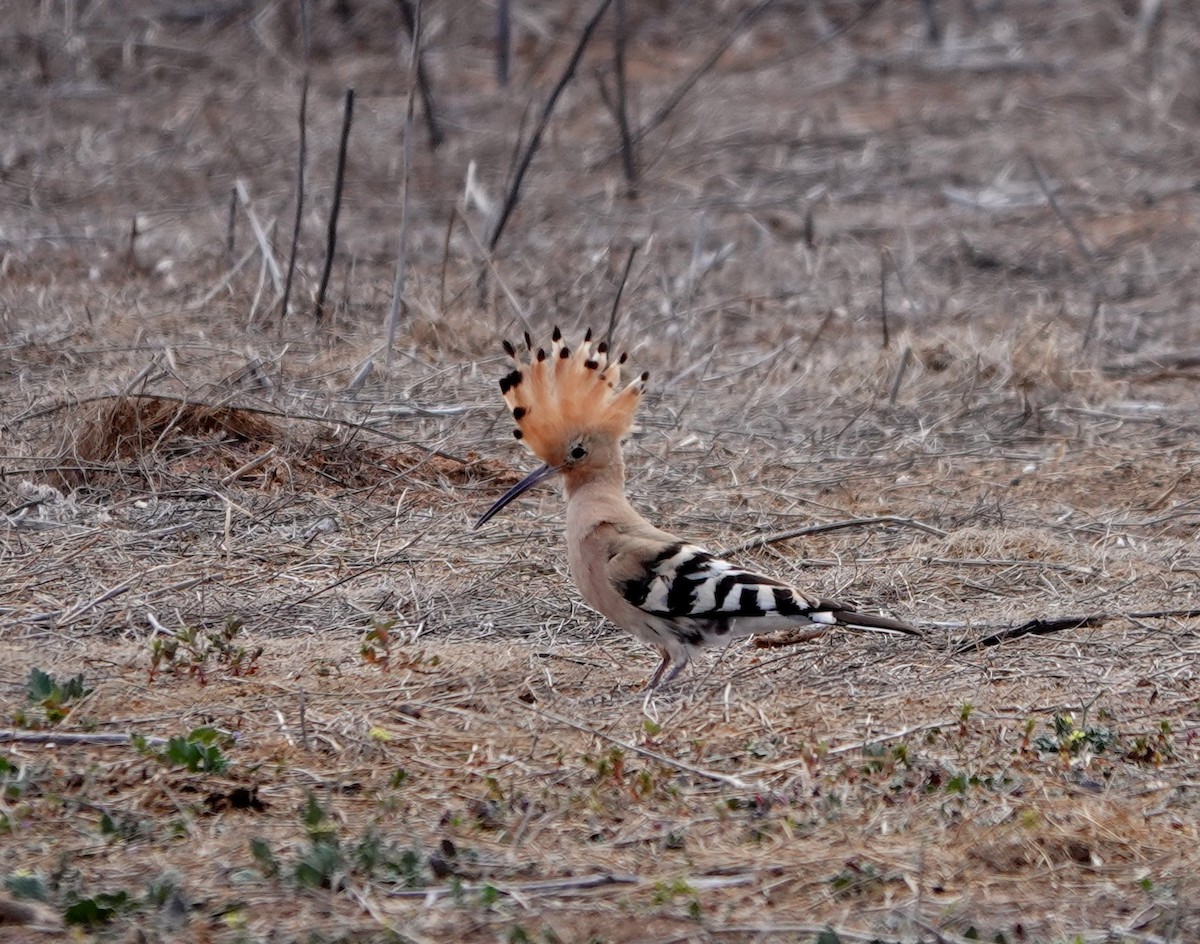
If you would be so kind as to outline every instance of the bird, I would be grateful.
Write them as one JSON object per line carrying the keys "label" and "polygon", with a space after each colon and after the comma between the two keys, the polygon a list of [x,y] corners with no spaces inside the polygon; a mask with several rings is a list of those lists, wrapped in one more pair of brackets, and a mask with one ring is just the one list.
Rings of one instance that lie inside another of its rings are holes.
{"label": "bird", "polygon": [[556,326],[548,349],[535,346],[526,331],[524,353],[506,339],[502,345],[512,367],[500,380],[501,394],[516,426],[512,434],[544,463],[501,496],[475,523],[476,531],[520,495],[542,482],[560,475],[565,484],[567,552],[571,576],[586,602],[605,617],[657,651],[661,659],[649,683],[649,690],[670,685],[701,650],[750,635],[808,628],[816,636],[838,626],[899,635],[922,636],[916,626],[884,616],[858,612],[850,606],[813,595],[772,577],[747,569],[658,527],[639,514],[626,497],[623,446],[650,378],[646,371],[622,386],[621,375],[629,355],[611,356],[606,341],[595,341],[589,328],[581,344],[571,349]]}

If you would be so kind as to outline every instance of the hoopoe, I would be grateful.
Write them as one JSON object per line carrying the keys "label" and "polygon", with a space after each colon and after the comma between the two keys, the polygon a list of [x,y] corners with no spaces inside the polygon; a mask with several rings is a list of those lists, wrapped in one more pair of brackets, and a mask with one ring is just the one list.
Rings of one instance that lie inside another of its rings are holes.
{"label": "hoopoe", "polygon": [[819,635],[835,625],[920,636],[920,631],[901,621],[856,611],[843,604],[814,596],[772,578],[742,568],[649,523],[626,500],[622,439],[629,431],[650,375],[646,373],[621,387],[620,376],[627,354],[611,360],[605,342],[593,343],[590,328],[582,344],[572,352],[556,326],[549,351],[535,348],[526,332],[527,361],[508,340],[503,348],[515,366],[500,382],[501,393],[517,425],[513,435],[545,463],[502,496],[476,522],[477,529],[525,491],[557,473],[565,478],[567,543],[570,572],[585,601],[606,617],[658,651],[661,659],[648,687],[671,683],[700,649],[749,635],[811,626]]}

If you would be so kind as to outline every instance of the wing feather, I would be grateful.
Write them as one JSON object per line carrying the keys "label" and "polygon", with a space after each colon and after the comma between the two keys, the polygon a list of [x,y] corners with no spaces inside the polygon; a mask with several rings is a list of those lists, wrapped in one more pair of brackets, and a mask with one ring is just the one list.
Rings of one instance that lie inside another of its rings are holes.
{"label": "wing feather", "polygon": [[681,626],[706,627],[721,636],[733,629],[735,635],[771,632],[806,622],[827,625],[842,624],[878,631],[920,634],[916,629],[896,620],[871,614],[861,614],[843,604],[807,595],[781,581],[740,567],[697,546],[676,541],[667,543],[642,544],[612,558],[608,571],[624,600],[649,615]]}

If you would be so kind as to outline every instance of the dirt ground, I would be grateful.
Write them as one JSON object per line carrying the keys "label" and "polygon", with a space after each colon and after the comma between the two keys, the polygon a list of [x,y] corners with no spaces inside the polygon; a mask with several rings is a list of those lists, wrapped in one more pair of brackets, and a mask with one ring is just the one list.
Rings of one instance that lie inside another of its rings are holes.
{"label": "dirt ground", "polygon": [[[433,105],[425,109],[402,11],[394,0],[47,1],[6,12],[0,36],[0,642],[0,941],[811,942],[1182,942],[1200,940],[1200,497],[1200,295],[1200,11],[1171,0],[813,0],[609,5],[537,137],[534,129],[587,28],[593,4],[512,3],[508,83],[499,82],[498,4],[421,3],[420,62]],[[633,503],[653,520],[782,578],[920,623],[921,641],[839,633],[801,645],[712,652],[667,692],[644,693],[657,656],[583,606],[565,570],[560,494],[543,486],[475,533],[472,521],[533,462],[513,440],[498,392],[502,338],[546,334],[608,328],[652,386],[627,454]],[[356,94],[326,304],[316,318],[347,88]],[[282,319],[303,151],[304,185],[287,317]],[[401,259],[403,293],[390,345],[387,324]]]}

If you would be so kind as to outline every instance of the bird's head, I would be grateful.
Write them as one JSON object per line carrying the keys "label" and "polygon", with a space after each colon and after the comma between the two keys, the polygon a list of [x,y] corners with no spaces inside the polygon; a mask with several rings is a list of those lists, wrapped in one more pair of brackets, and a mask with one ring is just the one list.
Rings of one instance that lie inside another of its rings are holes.
{"label": "bird's head", "polygon": [[631,427],[648,379],[647,372],[624,386],[620,385],[621,368],[627,355],[611,360],[605,342],[593,343],[590,328],[581,344],[572,350],[564,342],[559,328],[554,329],[550,349],[535,348],[527,333],[522,354],[507,340],[504,349],[514,366],[500,381],[500,390],[516,424],[514,435],[544,463],[496,502],[475,524],[478,528],[519,495],[541,481],[559,472],[566,478],[569,491],[600,475],[622,475],[621,442]]}

